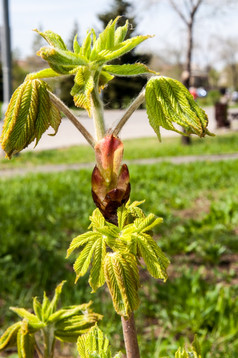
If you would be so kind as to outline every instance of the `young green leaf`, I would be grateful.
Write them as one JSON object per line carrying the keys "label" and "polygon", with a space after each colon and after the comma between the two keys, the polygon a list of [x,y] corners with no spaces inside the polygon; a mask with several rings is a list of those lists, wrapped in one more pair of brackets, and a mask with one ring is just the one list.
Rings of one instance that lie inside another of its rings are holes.
{"label": "young green leaf", "polygon": [[54,296],[51,301],[49,305],[49,309],[48,307],[49,312],[49,316],[53,314],[56,311],[58,302],[62,291],[62,289],[66,281],[65,280],[63,281],[56,287]]}
{"label": "young green leaf", "polygon": [[116,252],[114,253],[109,253],[106,255],[104,267],[106,280],[110,293],[112,297],[114,307],[117,313],[125,317],[129,317],[132,312],[138,308],[139,304],[138,287],[139,289],[139,276],[137,264],[134,255],[127,253],[122,253]]}
{"label": "young green leaf", "polygon": [[76,273],[76,278],[75,283],[81,277],[85,275],[88,270],[90,264],[95,250],[97,246],[97,241],[101,239],[99,239],[96,241],[90,240],[82,250],[80,253],[73,266]]}
{"label": "young green leaf", "polygon": [[81,315],[77,315],[67,318],[63,319],[58,322],[55,323],[55,334],[56,338],[66,342],[76,342],[78,337],[83,334],[87,333],[101,318],[102,320],[102,316],[95,313],[87,312],[85,312],[85,313]]}
{"label": "young green leaf", "polygon": [[42,306],[40,302],[38,301],[37,297],[34,297],[33,300],[33,309],[35,314],[40,321],[42,320]]}
{"label": "young green leaf", "polygon": [[145,65],[141,63],[137,63],[133,64],[115,65],[104,65],[102,69],[108,72],[113,75],[120,76],[135,76],[145,74],[152,73],[156,74],[157,73],[151,70]]}
{"label": "young green leaf", "polygon": [[94,88],[94,79],[92,75],[90,70],[85,66],[80,66],[77,71],[77,72],[75,76],[75,83],[71,91],[71,95],[73,96],[75,105],[82,108],[86,109],[88,112],[89,116],[91,116],[91,94]]}
{"label": "young green leaf", "polygon": [[38,329],[43,327],[44,325],[44,323],[40,321],[38,317],[24,309],[25,308],[10,307],[11,310],[16,313],[20,317],[27,320],[30,326],[34,329]]}
{"label": "young green leaf", "polygon": [[97,232],[86,232],[74,238],[71,243],[70,246],[67,251],[67,255],[66,258],[68,258],[75,249],[80,247],[81,246],[85,245],[88,241],[95,241],[99,236]]}
{"label": "young green leaf", "polygon": [[33,335],[29,333],[28,329],[28,325],[27,321],[24,320],[21,327],[18,331],[17,337],[17,341],[18,357],[21,358],[33,358],[34,356],[34,348],[35,340]]}
{"label": "young green leaf", "polygon": [[[98,56],[100,63],[104,63],[110,61],[111,61],[119,57],[120,57],[130,51],[141,43],[147,39],[153,37],[149,35],[145,36],[140,35],[129,39],[124,41],[112,48],[107,50],[103,50],[98,53]],[[91,56],[90,55],[90,60],[92,60]]]}
{"label": "young green leaf", "polygon": [[41,56],[44,60],[48,62],[50,66],[54,71],[59,73],[62,74],[72,74],[76,70],[78,66],[86,65],[88,62],[86,58],[86,57],[70,51],[66,51],[54,48],[47,47],[43,47],[38,51],[37,55]]}
{"label": "young green leaf", "polygon": [[206,113],[198,105],[193,99],[192,95],[189,92],[179,81],[169,78],[160,76],[162,77],[152,77],[148,82],[146,86],[146,108],[150,124],[160,139],[160,126],[166,129],[175,131],[181,134],[185,134],[183,132],[174,127],[174,123],[182,126],[187,134],[196,134],[201,137],[205,136],[206,134],[211,135],[207,128],[208,120]]}
{"label": "young green leaf", "polygon": [[44,291],[42,306],[42,320],[43,322],[47,322],[49,318],[50,314],[50,301],[45,292]]}
{"label": "young green leaf", "polygon": [[144,260],[148,270],[151,275],[155,278],[161,279],[165,281],[166,281],[168,276],[166,271],[168,266],[170,262],[164,254],[150,235],[144,234],[139,234],[141,235],[136,235],[135,243],[136,242],[138,247],[138,251]]}
{"label": "young green leaf", "polygon": [[0,351],[4,350],[5,349],[16,345],[17,339],[17,334],[22,324],[22,322],[18,322],[7,328],[7,329],[3,334],[0,339]]}
{"label": "young green leaf", "polygon": [[109,343],[108,339],[104,336],[102,331],[96,326],[95,327],[91,329],[88,333],[79,337],[77,343],[77,349],[79,354],[81,358],[93,358],[91,357],[100,358],[110,358],[112,357]]}
{"label": "young green leaf", "polygon": [[36,144],[37,144],[42,135],[50,126],[55,129],[55,135],[57,131],[61,120],[60,112],[50,100],[47,83],[36,79],[34,80],[26,80],[21,86],[17,88],[12,97],[5,116],[2,134],[0,140],[3,150],[5,151],[8,158],[17,153],[29,145],[32,141],[36,140]]}
{"label": "young green leaf", "polygon": [[103,31],[104,32],[100,33],[97,39],[94,44],[91,52],[90,59],[92,61],[96,60],[97,62],[97,57],[99,53],[105,50],[108,50],[114,47],[114,40],[115,30],[116,24],[119,18],[118,16],[114,21],[111,20]]}
{"label": "young green leaf", "polygon": [[84,40],[81,47],[80,52],[81,55],[87,57],[85,58],[89,59],[91,51],[92,35],[92,31],[89,31],[87,34],[87,35]]}
{"label": "young green leaf", "polygon": [[45,68],[47,69],[39,70],[41,71],[31,73],[26,76],[26,80],[41,79],[45,78],[58,77],[60,76],[59,73],[55,72],[54,70],[50,68]]}
{"label": "young green leaf", "polygon": [[80,54],[80,50],[81,48],[78,42],[77,37],[78,35],[76,34],[74,38],[73,45],[74,53],[79,54]]}
{"label": "young green leaf", "polygon": [[98,88],[99,86],[99,91],[101,91],[108,83],[110,81],[115,77],[111,75],[107,72],[102,70],[100,73],[99,77]]}
{"label": "young green leaf", "polygon": [[49,44],[50,45],[58,49],[65,50],[67,50],[67,48],[64,42],[61,37],[57,34],[49,30],[45,31],[46,32],[41,32],[36,29],[34,31],[36,32],[44,38]]}
{"label": "young green leaf", "polygon": [[104,269],[104,262],[106,254],[106,244],[105,239],[102,238],[97,241],[97,245],[95,249],[94,254],[91,271],[90,272],[89,283],[92,288],[92,292],[96,292],[96,291],[99,287],[103,286],[105,282]]}
{"label": "young green leaf", "polygon": [[50,323],[54,323],[67,318],[86,312],[92,312],[92,309],[89,307],[92,305],[92,301],[89,302],[89,303],[78,305],[68,306],[64,308],[58,310],[52,314],[50,316],[48,322]]}
{"label": "young green leaf", "polygon": [[182,348],[180,347],[175,354],[175,358],[202,358],[201,353],[201,348],[199,342],[197,338],[197,336],[196,335],[193,342],[191,348]]}
{"label": "young green leaf", "polygon": [[124,41],[126,37],[128,30],[129,22],[127,19],[124,26],[121,26],[117,27],[116,32],[115,30],[114,40],[114,44],[116,45]]}

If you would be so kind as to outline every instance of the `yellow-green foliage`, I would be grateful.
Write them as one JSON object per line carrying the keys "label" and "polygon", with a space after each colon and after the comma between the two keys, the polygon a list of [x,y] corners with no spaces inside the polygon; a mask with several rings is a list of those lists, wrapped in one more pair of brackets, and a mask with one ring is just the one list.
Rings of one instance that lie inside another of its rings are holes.
{"label": "yellow-green foliage", "polygon": [[161,223],[162,219],[152,214],[145,216],[143,212],[138,206],[141,202],[135,202],[131,204],[129,202],[125,205],[121,206],[118,210],[118,226],[117,226],[106,221],[98,209],[95,210],[90,218],[91,222],[90,226],[91,230],[73,239],[67,253],[67,257],[76,249],[82,247],[81,251],[74,264],[74,269],[76,273],[76,280],[85,275],[91,264],[89,282],[94,292],[106,282],[112,297],[115,309],[118,314],[128,317],[134,310],[138,308],[139,302],[138,291],[139,285],[139,278],[138,263],[140,258],[143,258],[149,272],[154,277],[164,280],[168,279],[166,270],[169,264],[169,261],[153,239],[151,230],[157,225]]}
{"label": "yellow-green foliage", "polygon": [[32,141],[36,140],[36,145],[44,132],[51,126],[55,131],[56,135],[61,119],[60,113],[53,103],[50,101],[47,84],[41,80],[34,79],[32,80],[27,80],[20,86],[16,90],[13,94],[5,116],[2,134],[0,140],[3,150],[5,151],[8,158],[17,153],[29,145]]}

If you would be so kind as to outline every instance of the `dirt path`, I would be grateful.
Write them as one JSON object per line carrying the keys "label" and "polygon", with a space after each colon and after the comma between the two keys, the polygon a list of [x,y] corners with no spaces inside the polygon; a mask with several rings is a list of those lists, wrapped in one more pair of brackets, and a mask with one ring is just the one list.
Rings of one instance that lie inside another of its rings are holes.
{"label": "dirt path", "polygon": [[[30,173],[47,173],[62,172],[68,170],[74,170],[89,169],[94,167],[95,163],[78,163],[73,164],[69,164],[41,165],[37,166],[16,168],[8,169],[4,169],[0,170],[0,179],[6,177],[22,176],[26,175]],[[134,164],[139,165],[149,165],[163,162],[167,162],[175,164],[191,163],[197,161],[216,161],[233,160],[238,159],[238,152],[233,154],[199,155],[168,157],[153,158],[132,160],[126,162],[127,164],[132,165]]]}

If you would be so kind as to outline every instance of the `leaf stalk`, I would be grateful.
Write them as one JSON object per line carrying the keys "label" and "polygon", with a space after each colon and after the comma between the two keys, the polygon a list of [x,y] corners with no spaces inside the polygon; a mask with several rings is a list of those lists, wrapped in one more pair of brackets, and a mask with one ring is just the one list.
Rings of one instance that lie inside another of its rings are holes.
{"label": "leaf stalk", "polygon": [[91,146],[94,148],[95,144],[95,141],[93,137],[92,136],[83,125],[79,122],[77,118],[61,100],[51,92],[49,90],[48,92],[51,100],[59,110],[63,112],[66,116],[74,125],[80,132]]}

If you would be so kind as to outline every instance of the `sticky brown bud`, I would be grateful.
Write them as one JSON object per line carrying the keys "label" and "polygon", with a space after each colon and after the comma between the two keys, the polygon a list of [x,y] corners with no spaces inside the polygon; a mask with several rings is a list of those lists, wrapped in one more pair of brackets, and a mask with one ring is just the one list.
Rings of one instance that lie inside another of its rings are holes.
{"label": "sticky brown bud", "polygon": [[123,145],[119,138],[110,135],[105,137],[95,145],[96,160],[97,164],[94,169],[92,175],[92,193],[93,199],[97,207],[99,208],[106,220],[115,224],[117,223],[117,209],[126,202],[128,201],[130,194],[130,181],[128,168],[126,164],[121,165],[121,162],[123,154]]}

